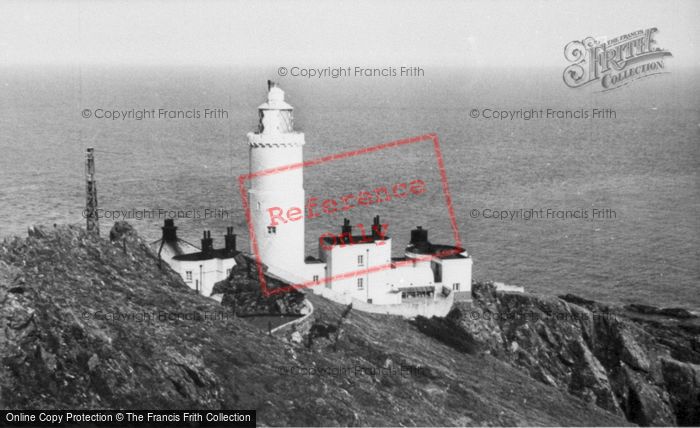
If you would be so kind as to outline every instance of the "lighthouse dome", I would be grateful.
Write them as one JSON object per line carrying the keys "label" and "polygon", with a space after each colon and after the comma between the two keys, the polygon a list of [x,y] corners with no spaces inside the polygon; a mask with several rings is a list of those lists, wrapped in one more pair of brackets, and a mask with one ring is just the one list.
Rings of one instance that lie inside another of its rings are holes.
{"label": "lighthouse dome", "polygon": [[271,87],[268,93],[268,102],[270,103],[279,102],[283,102],[284,100],[284,91],[280,88],[276,86],[272,86],[274,87]]}
{"label": "lighthouse dome", "polygon": [[291,110],[294,108],[284,101],[285,97],[285,93],[282,89],[278,87],[276,83],[270,82],[267,98],[267,102],[258,107],[262,110]]}

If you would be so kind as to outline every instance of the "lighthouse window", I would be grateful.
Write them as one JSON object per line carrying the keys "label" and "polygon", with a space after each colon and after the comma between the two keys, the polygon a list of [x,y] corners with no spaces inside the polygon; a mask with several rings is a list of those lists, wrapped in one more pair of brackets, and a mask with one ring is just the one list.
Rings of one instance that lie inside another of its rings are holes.
{"label": "lighthouse window", "polygon": [[453,290],[455,291],[459,291],[460,289],[460,283],[453,283]]}
{"label": "lighthouse window", "polygon": [[276,234],[276,226],[268,226],[267,228],[268,234]]}
{"label": "lighthouse window", "polygon": [[358,266],[363,266],[364,262],[363,255],[359,255],[358,254],[357,259]]}
{"label": "lighthouse window", "polygon": [[357,281],[357,287],[358,291],[362,291],[364,288],[363,278],[358,278]]}
{"label": "lighthouse window", "polygon": [[186,281],[190,282],[191,280],[192,282],[192,271],[186,271]]}
{"label": "lighthouse window", "polygon": [[313,277],[313,281],[317,283],[319,281],[319,277],[318,275],[314,275]]}

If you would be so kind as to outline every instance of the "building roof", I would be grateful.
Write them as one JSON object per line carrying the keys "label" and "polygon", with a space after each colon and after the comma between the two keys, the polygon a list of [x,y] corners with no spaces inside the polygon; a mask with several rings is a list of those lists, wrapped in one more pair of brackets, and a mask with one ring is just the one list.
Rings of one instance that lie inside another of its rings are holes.
{"label": "building roof", "polygon": [[211,251],[207,252],[198,252],[186,254],[181,254],[173,257],[174,260],[183,261],[200,261],[214,259],[226,259],[233,258],[241,252],[237,251],[230,251],[223,248],[221,249],[215,249]]}
{"label": "building roof", "polygon": [[371,244],[380,241],[385,241],[391,238],[386,235],[380,238],[370,235],[366,236],[362,235],[352,235],[350,238],[350,242],[341,242],[340,236],[332,236],[334,237],[325,236],[321,238],[325,244],[330,245],[352,245]]}
{"label": "building roof", "polygon": [[175,241],[159,239],[155,241],[153,241],[150,245],[156,252],[160,251],[162,243],[163,248],[167,248],[171,253],[177,256],[178,255],[186,254],[194,250],[198,250],[200,248],[188,242],[178,238]]}
{"label": "building roof", "polygon": [[421,255],[431,255],[443,259],[451,259],[468,258],[460,254],[466,251],[464,248],[448,245],[427,243],[421,243],[417,245],[410,245],[405,248],[406,253],[411,253]]}

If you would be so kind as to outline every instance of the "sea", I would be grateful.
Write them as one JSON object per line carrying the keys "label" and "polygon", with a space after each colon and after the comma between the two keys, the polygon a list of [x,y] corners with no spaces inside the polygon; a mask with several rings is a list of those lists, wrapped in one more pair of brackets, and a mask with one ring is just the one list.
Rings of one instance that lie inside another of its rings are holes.
{"label": "sea", "polygon": [[[85,224],[85,148],[94,147],[101,233],[106,236],[117,215],[123,215],[147,240],[158,240],[164,216],[175,216],[180,237],[198,245],[204,230],[210,230],[216,247],[222,246],[226,226],[234,226],[240,250],[249,251],[247,227],[238,178],[249,172],[247,133],[257,128],[259,105],[265,101],[268,79],[276,80],[295,109],[294,127],[306,135],[305,160],[323,159],[304,168],[306,195],[321,201],[380,187],[422,180],[426,192],[306,220],[306,255],[317,255],[319,235],[338,231],[343,219],[368,226],[376,212],[387,225],[398,258],[416,226],[427,228],[432,242],[464,246],[474,259],[474,278],[524,286],[527,291],[558,295],[569,293],[610,303],[635,303],[700,310],[700,86],[697,69],[673,69],[603,93],[599,84],[573,89],[562,83],[563,68],[425,68],[423,77],[377,76],[329,78],[279,77],[277,67],[110,67],[77,65],[68,67],[0,67],[0,237],[23,236],[31,225]],[[369,152],[362,149],[431,133],[438,137]],[[165,116],[137,119],[138,111],[165,111]]]}

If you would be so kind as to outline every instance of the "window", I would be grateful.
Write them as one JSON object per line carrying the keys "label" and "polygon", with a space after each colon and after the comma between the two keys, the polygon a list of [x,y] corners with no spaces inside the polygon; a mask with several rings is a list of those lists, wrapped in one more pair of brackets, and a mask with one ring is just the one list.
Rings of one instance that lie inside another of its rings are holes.
{"label": "window", "polygon": [[363,255],[359,255],[358,254],[357,259],[358,266],[363,266],[364,262],[364,260]]}
{"label": "window", "polygon": [[268,234],[276,234],[276,226],[268,226],[267,228]]}
{"label": "window", "polygon": [[358,291],[362,291],[364,288],[363,278],[358,278],[357,281],[357,287]]}
{"label": "window", "polygon": [[192,280],[192,271],[186,271],[186,281],[191,282]]}
{"label": "window", "polygon": [[453,283],[452,288],[455,291],[459,291],[460,289],[460,283]]}
{"label": "window", "polygon": [[314,275],[313,277],[313,281],[317,283],[319,282],[319,277],[318,275]]}

